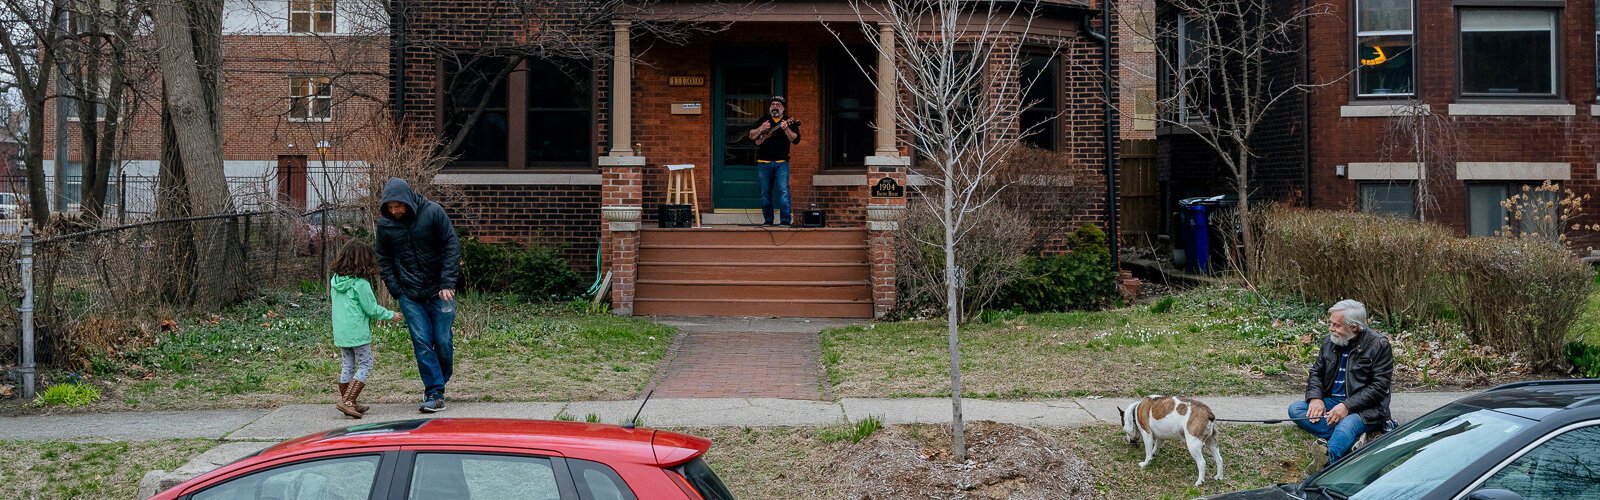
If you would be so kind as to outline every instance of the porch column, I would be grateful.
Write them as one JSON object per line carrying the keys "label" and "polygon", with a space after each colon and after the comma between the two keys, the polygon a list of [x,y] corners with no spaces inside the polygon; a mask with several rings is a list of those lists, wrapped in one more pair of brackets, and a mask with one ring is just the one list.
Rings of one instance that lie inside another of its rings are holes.
{"label": "porch column", "polygon": [[895,107],[898,89],[897,83],[896,48],[893,27],[890,23],[879,23],[879,54],[876,75],[879,92],[875,120],[875,124],[877,128],[875,156],[882,158],[893,158],[899,156],[895,143],[896,139],[896,126]]}
{"label": "porch column", "polygon": [[614,53],[611,68],[613,81],[609,90],[611,150],[598,160],[602,176],[601,196],[602,212],[606,231],[603,237],[607,250],[602,254],[607,257],[612,276],[610,295],[614,314],[632,316],[637,270],[637,250],[642,214],[642,171],[647,159],[634,153],[631,136],[631,22],[614,20]]}
{"label": "porch column", "polygon": [[869,204],[867,208],[868,244],[873,303],[873,315],[875,319],[884,317],[893,310],[897,300],[896,285],[895,239],[899,222],[906,208],[901,198],[902,204],[896,205]]}

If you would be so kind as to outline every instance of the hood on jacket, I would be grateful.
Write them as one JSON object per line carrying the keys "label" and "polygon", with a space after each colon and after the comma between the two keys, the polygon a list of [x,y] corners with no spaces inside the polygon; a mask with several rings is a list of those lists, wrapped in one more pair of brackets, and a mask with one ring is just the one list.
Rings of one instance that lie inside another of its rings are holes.
{"label": "hood on jacket", "polygon": [[384,207],[391,201],[404,203],[408,209],[403,220],[413,220],[417,215],[417,211],[423,204],[423,197],[414,191],[405,180],[399,178],[391,177],[386,183],[382,193],[382,200],[378,209],[384,218],[395,219]]}
{"label": "hood on jacket", "polygon": [[332,289],[336,292],[341,293],[349,293],[354,287],[356,282],[365,279],[360,277],[348,276],[334,274],[330,281]]}

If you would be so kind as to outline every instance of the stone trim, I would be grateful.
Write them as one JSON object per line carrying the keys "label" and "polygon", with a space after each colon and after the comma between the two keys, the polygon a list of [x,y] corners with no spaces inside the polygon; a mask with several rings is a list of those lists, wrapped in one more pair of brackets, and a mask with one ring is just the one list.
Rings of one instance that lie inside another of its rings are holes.
{"label": "stone trim", "polygon": [[1563,162],[1458,162],[1456,166],[1457,179],[1465,181],[1478,180],[1571,180],[1571,164]]}
{"label": "stone trim", "polygon": [[496,172],[494,173],[441,173],[436,176],[434,182],[446,185],[601,185],[601,174],[567,174],[545,173],[509,172]]}
{"label": "stone trim", "polygon": [[910,165],[910,158],[903,156],[889,156],[873,155],[865,157],[865,165],[869,167],[886,166],[905,167]]}
{"label": "stone trim", "polygon": [[1449,114],[1467,116],[1576,116],[1575,106],[1571,104],[1538,104],[1516,103],[1451,103],[1449,107]]}
{"label": "stone trim", "polygon": [[1357,181],[1368,180],[1417,180],[1419,176],[1419,164],[1414,162],[1352,162],[1348,164],[1348,179]]}
{"label": "stone trim", "polygon": [[602,167],[615,167],[644,166],[647,164],[645,157],[639,156],[602,156],[598,158],[598,164]]}
{"label": "stone trim", "polygon": [[610,230],[614,232],[635,232],[641,229],[643,207],[619,206],[607,206],[602,208],[602,216],[607,222]]}
{"label": "stone trim", "polygon": [[867,178],[866,174],[818,174],[812,176],[812,185],[820,187],[843,186],[851,187],[856,186],[867,186]]}
{"label": "stone trim", "polygon": [[[1413,106],[1396,104],[1359,104],[1340,106],[1340,116],[1348,118],[1355,117],[1397,117],[1410,116]],[[1424,115],[1432,115],[1431,105],[1424,104],[1420,107]]]}

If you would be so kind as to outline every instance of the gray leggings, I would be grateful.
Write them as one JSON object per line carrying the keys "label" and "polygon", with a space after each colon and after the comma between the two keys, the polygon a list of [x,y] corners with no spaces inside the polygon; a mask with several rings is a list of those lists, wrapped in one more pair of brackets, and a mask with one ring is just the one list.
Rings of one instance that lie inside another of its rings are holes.
{"label": "gray leggings", "polygon": [[370,343],[352,348],[339,348],[341,354],[342,364],[340,383],[348,383],[353,379],[365,383],[373,365],[373,353]]}

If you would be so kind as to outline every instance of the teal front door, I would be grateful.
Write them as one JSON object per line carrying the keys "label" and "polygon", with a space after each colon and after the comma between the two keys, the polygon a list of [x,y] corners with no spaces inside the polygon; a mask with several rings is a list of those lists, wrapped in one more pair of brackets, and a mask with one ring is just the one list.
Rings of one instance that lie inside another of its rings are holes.
{"label": "teal front door", "polygon": [[759,209],[760,195],[757,183],[756,157],[757,147],[747,136],[752,125],[766,115],[766,99],[783,93],[785,61],[780,56],[787,51],[781,46],[717,50],[715,56],[712,104],[713,112],[712,189],[714,209]]}

